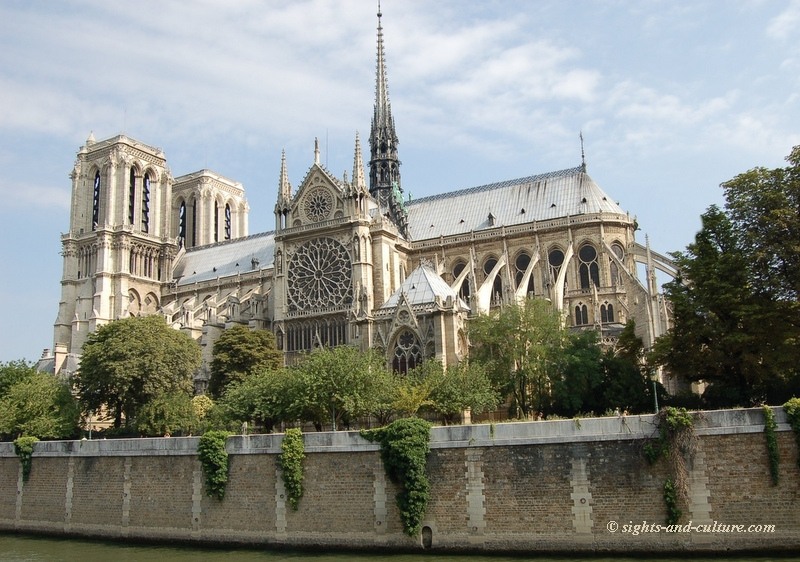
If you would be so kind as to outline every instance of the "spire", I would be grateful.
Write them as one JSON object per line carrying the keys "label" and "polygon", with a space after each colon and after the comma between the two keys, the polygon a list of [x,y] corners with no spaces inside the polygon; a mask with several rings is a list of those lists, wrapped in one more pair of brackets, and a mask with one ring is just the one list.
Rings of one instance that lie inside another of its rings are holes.
{"label": "spire", "polygon": [[400,170],[400,162],[397,149],[399,143],[396,132],[389,99],[382,22],[382,13],[378,2],[376,81],[374,110],[370,132],[369,193],[388,211],[387,215],[396,226],[402,235],[407,236],[407,213],[402,202],[402,192]]}
{"label": "spire", "polygon": [[319,141],[317,137],[315,137],[314,159],[314,164],[319,165],[320,165],[320,156]]}
{"label": "spire", "polygon": [[290,201],[292,196],[291,191],[291,186],[289,182],[286,164],[285,149],[283,151],[282,149],[281,164],[279,186],[279,197],[284,201]]}
{"label": "spire", "polygon": [[582,129],[579,134],[580,141],[581,147],[581,167],[583,172],[586,172],[586,163],[585,158],[584,143],[584,139],[582,133]]}
{"label": "spire", "polygon": [[354,161],[352,174],[353,182],[353,187],[356,192],[365,192],[367,189],[364,171],[362,152],[359,135],[356,131]]}

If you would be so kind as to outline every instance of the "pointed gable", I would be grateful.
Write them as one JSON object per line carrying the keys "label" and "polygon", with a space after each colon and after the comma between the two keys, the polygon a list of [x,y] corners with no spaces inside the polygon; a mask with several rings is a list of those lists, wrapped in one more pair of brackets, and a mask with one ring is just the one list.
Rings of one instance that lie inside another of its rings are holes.
{"label": "pointed gable", "polygon": [[382,305],[380,309],[389,309],[397,307],[400,302],[402,296],[404,301],[411,307],[418,306],[442,304],[446,303],[449,298],[451,302],[457,303],[459,309],[466,310],[470,309],[452,288],[438,275],[426,265],[421,265],[410,273],[399,289]]}

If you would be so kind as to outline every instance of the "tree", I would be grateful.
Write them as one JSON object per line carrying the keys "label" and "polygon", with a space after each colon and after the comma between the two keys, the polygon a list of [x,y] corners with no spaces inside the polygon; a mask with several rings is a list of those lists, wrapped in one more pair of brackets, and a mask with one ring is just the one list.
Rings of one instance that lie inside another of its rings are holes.
{"label": "tree", "polygon": [[294,407],[294,396],[297,390],[288,370],[282,368],[277,370],[263,370],[238,381],[229,384],[217,405],[225,422],[248,422],[253,423],[257,426],[263,426],[267,432],[272,432],[276,424],[285,421],[296,419]]}
{"label": "tree", "polygon": [[217,398],[223,394],[226,386],[232,382],[237,381],[262,370],[275,370],[283,365],[283,354],[276,348],[275,338],[272,332],[267,330],[252,330],[242,325],[234,325],[223,332],[214,344],[212,361],[210,367],[209,391],[213,397]]}
{"label": "tree", "polygon": [[464,411],[468,409],[473,413],[477,414],[492,410],[500,404],[500,395],[494,388],[484,368],[479,364],[465,362],[443,369],[441,363],[436,360],[431,360],[439,369],[431,369],[434,379],[429,397],[432,409],[441,415],[445,422],[455,422]]}
{"label": "tree", "polygon": [[796,345],[800,338],[798,291],[800,287],[800,147],[795,147],[787,159],[792,166],[777,170],[753,169],[723,184],[726,202],[724,210],[712,205],[702,216],[702,228],[686,251],[673,254],[681,275],[664,287],[674,311],[674,328],[655,345],[654,358],[674,374],[709,385],[703,397],[709,406],[755,405],[762,402],[781,403],[800,390],[800,346]]}
{"label": "tree", "polygon": [[601,413],[606,409],[603,398],[602,350],[599,346],[597,333],[592,330],[569,335],[563,350],[557,359],[558,375],[553,377],[552,386],[552,411],[560,415],[572,417],[579,413]]}
{"label": "tree", "polygon": [[556,368],[555,359],[564,347],[567,335],[562,325],[560,314],[552,308],[549,302],[539,299],[529,299],[521,306],[506,306],[473,320],[469,331],[472,348],[471,361],[483,366],[498,391],[512,398],[512,415],[527,418],[535,412],[546,410],[550,404],[550,382]]}
{"label": "tree", "polygon": [[333,348],[318,348],[303,358],[300,363],[290,370],[294,375],[297,391],[294,398],[294,408],[299,418],[313,423],[319,431],[325,423],[331,423],[334,430],[350,420],[371,414],[375,404],[371,399],[378,394],[381,383],[385,378],[385,360],[373,350],[363,353],[351,346],[340,346]]}
{"label": "tree", "polygon": [[192,390],[192,376],[200,365],[201,357],[199,345],[188,336],[169,327],[162,317],[156,316],[132,317],[112,322],[99,328],[89,336],[84,345],[80,368],[75,378],[75,385],[83,407],[90,411],[106,407],[115,417],[114,427],[119,428],[124,420],[127,427],[134,420],[139,409],[153,399],[167,393],[183,392],[190,397]]}
{"label": "tree", "polygon": [[[0,399],[0,435],[11,438],[25,434],[42,438],[64,438],[76,435],[80,414],[80,410],[67,385],[50,374],[37,372],[30,366],[30,372],[6,389],[5,393]],[[17,369],[20,365],[15,365],[12,369]],[[19,370],[14,375],[20,375]]]}
{"label": "tree", "polygon": [[192,396],[182,391],[166,392],[154,397],[139,408],[136,417],[136,428],[139,433],[145,436],[164,436],[174,435],[180,432],[191,433],[196,429],[199,420],[192,403]]}
{"label": "tree", "polygon": [[0,397],[5,396],[12,386],[17,383],[25,380],[34,376],[37,372],[34,366],[23,360],[18,360],[0,363]]}

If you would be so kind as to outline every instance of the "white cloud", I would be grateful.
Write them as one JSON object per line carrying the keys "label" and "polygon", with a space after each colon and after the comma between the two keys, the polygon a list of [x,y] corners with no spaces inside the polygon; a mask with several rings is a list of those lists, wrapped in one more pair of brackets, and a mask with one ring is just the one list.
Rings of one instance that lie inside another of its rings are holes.
{"label": "white cloud", "polygon": [[791,36],[797,34],[800,27],[800,0],[793,0],[782,13],[771,20],[767,28],[767,35],[775,39],[783,40],[787,39]]}

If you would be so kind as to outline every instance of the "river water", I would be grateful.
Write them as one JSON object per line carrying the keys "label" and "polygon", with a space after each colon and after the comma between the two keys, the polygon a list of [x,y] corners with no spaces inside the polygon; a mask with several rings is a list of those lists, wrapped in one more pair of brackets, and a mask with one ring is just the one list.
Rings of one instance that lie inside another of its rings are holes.
{"label": "river water", "polygon": [[[250,562],[361,562],[383,561],[392,562],[518,562],[523,559],[538,562],[632,562],[640,558],[556,557],[517,557],[446,555],[422,553],[412,554],[315,553],[248,549],[210,549],[187,547],[129,544],[61,538],[46,538],[34,536],[0,534],[0,562],[29,562],[153,562],[157,561]],[[714,557],[713,561],[800,562],[800,557]],[[686,562],[685,558],[648,558],[648,562]]]}

